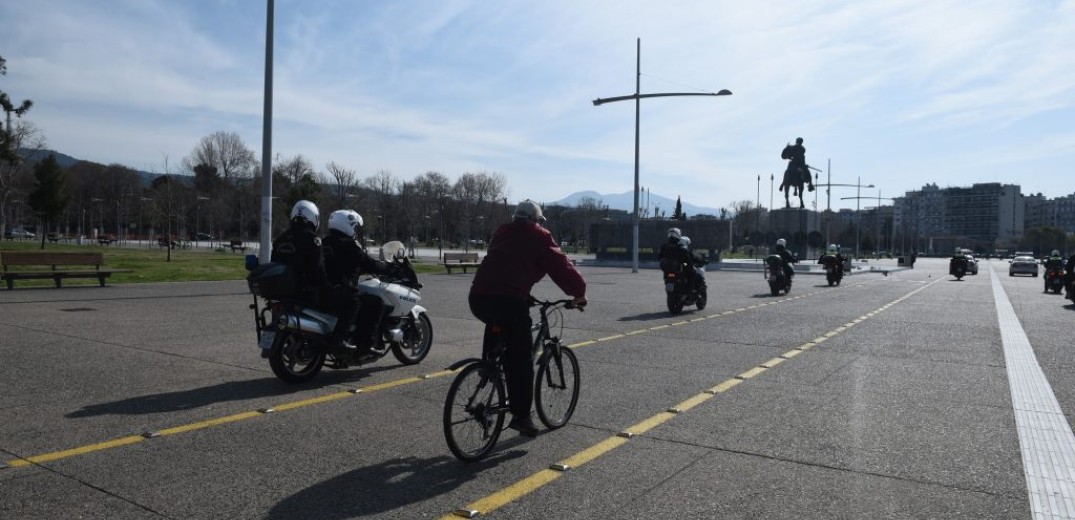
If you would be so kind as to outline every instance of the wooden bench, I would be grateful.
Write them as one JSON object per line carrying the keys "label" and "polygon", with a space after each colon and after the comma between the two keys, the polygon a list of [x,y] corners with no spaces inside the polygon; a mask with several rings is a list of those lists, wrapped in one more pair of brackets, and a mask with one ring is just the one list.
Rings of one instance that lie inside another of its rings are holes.
{"label": "wooden bench", "polygon": [[[101,287],[105,287],[105,279],[113,273],[130,272],[130,269],[102,269],[103,259],[103,253],[65,252],[13,252],[9,251],[0,254],[0,261],[3,265],[3,271],[2,276],[5,280],[9,290],[13,289],[14,279],[53,279],[57,288],[62,287],[62,278],[97,278]],[[10,270],[10,266],[50,266],[51,270]],[[86,269],[61,269],[57,266],[93,266],[94,270]]]}
{"label": "wooden bench", "polygon": [[97,238],[99,245],[107,246],[118,241],[114,237],[110,236],[101,236]]}
{"label": "wooden bench", "polygon": [[226,246],[222,243],[221,247],[229,247],[232,252],[240,251],[238,252],[245,252],[246,246],[241,240],[231,240],[229,244]]}
{"label": "wooden bench", "polygon": [[447,252],[443,254],[443,264],[450,275],[453,268],[461,268],[465,274],[468,268],[472,267],[476,268],[480,265],[478,253],[449,253]]}

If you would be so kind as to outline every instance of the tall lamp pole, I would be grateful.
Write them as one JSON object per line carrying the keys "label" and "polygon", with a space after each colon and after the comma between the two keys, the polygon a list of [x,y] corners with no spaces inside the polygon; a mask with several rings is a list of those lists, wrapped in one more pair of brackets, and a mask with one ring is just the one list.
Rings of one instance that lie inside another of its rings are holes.
{"label": "tall lamp pole", "polygon": [[640,37],[636,41],[636,89],[634,94],[630,95],[607,98],[599,98],[592,101],[594,106],[599,106],[606,103],[629,100],[635,100],[635,128],[634,151],[634,194],[632,224],[633,228],[632,235],[632,272],[637,274],[639,262],[638,258],[639,246],[639,143],[640,99],[645,98],[679,96],[719,96],[732,95],[731,91],[724,89],[715,93],[666,93],[640,94],[640,58],[641,50]]}

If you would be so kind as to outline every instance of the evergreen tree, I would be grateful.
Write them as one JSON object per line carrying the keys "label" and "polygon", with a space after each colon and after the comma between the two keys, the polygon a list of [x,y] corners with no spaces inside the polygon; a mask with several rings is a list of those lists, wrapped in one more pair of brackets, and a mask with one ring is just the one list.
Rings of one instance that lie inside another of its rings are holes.
{"label": "evergreen tree", "polygon": [[673,216],[673,220],[686,220],[685,215],[683,212],[682,207],[681,197],[677,196],[677,200]]}
{"label": "evergreen tree", "polygon": [[62,216],[70,200],[70,196],[67,192],[65,175],[56,160],[55,155],[51,154],[34,166],[34,175],[36,182],[36,186],[28,198],[29,205],[44,224],[44,231],[41,237],[41,249],[44,249],[46,235],[52,224],[56,219]]}

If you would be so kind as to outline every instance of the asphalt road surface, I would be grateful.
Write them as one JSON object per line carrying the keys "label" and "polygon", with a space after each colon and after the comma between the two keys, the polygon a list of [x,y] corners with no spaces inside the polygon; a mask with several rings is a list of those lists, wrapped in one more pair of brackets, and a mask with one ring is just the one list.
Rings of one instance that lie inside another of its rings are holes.
{"label": "asphalt road surface", "polygon": [[[982,261],[980,274],[955,282],[942,259],[919,259],[915,270],[849,275],[840,287],[828,287],[821,276],[801,274],[788,296],[771,297],[760,272],[710,271],[709,306],[673,317],[667,312],[659,271],[584,266],[590,304],[585,312],[565,312],[563,335],[581,360],[582,396],[568,426],[527,440],[508,430],[488,460],[467,465],[452,458],[441,432],[441,410],[452,375],[444,367],[479,352],[482,328],[464,303],[472,274],[426,275],[422,299],[435,325],[432,352],[420,366],[403,367],[390,356],[365,367],[323,372],[309,384],[291,386],[278,381],[258,352],[245,282],[192,283],[0,290],[0,505],[0,519],[302,518],[446,518],[463,509],[491,518],[579,519],[664,518],[1070,518],[1074,469],[1070,411],[1075,409],[1075,372],[1071,341],[1075,308],[1060,295],[1044,294],[1041,278],[1009,277],[1005,261]],[[554,298],[560,294],[547,279],[535,289],[536,296]]]}

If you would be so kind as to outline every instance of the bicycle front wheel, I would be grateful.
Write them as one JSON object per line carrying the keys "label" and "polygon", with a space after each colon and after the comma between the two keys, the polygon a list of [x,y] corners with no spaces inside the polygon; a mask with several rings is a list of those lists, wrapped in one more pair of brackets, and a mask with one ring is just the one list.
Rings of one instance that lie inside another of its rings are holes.
{"label": "bicycle front wheel", "polygon": [[579,396],[580,376],[578,361],[573,351],[562,346],[546,349],[539,360],[535,384],[535,403],[538,417],[543,424],[550,429],[556,429],[565,425],[573,414]]}
{"label": "bicycle front wheel", "polygon": [[504,415],[507,411],[504,382],[497,370],[483,363],[474,363],[463,368],[450,386],[443,411],[443,430],[449,449],[461,461],[470,462],[479,460],[487,455],[495,445],[500,435],[504,420]]}

